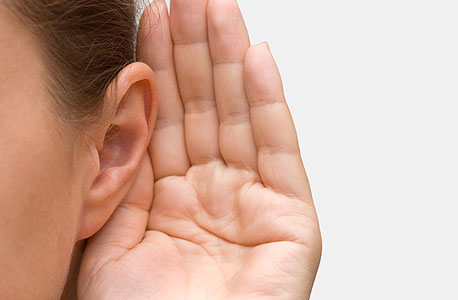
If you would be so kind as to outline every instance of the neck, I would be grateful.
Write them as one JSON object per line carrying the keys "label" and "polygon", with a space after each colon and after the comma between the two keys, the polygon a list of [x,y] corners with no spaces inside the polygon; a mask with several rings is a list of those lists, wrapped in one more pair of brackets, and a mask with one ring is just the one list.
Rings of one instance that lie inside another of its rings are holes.
{"label": "neck", "polygon": [[71,262],[66,282],[60,300],[70,300],[77,299],[77,284],[79,269],[82,258],[83,253],[86,245],[86,240],[84,240],[76,243],[73,250]]}

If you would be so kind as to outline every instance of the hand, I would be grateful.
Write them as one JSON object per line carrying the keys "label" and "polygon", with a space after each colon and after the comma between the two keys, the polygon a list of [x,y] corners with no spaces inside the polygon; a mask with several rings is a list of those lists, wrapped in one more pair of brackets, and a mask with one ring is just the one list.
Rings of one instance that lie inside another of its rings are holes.
{"label": "hand", "polygon": [[267,45],[250,46],[247,30],[235,0],[172,0],[170,23],[165,2],[154,2],[142,18],[139,36],[139,57],[151,66],[156,75],[159,101],[158,120],[149,151],[137,180],[128,196],[101,231],[89,241],[81,268],[78,291],[80,299],[244,299],[308,299],[319,263],[321,251],[321,241],[318,223],[305,171],[302,163],[294,125],[284,97],[280,75]]}

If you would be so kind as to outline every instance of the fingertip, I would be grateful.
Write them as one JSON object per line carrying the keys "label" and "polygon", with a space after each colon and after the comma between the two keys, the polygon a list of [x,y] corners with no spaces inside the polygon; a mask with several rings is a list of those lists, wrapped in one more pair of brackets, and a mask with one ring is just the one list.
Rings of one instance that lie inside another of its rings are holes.
{"label": "fingertip", "polygon": [[137,59],[145,62],[153,68],[154,70],[161,69],[170,64],[173,59],[171,52],[172,45],[167,4],[164,0],[157,0],[150,4],[144,11],[140,20],[137,42]]}
{"label": "fingertip", "polygon": [[227,29],[228,23],[234,14],[241,13],[238,6],[237,1],[233,0],[209,0],[207,7],[207,14],[210,24],[217,28]]}
{"label": "fingertip", "polygon": [[267,42],[262,43],[251,47],[247,52],[245,59],[245,85],[248,98],[250,105],[257,105],[266,102],[283,102],[284,97],[283,92],[283,86],[280,74]]}
{"label": "fingertip", "polygon": [[168,9],[167,2],[164,0],[155,0],[147,7],[151,10],[152,9],[161,14],[165,13],[166,11],[168,14]]}
{"label": "fingertip", "polygon": [[259,67],[271,66],[272,64],[273,58],[271,53],[270,48],[267,42],[263,42],[256,45],[251,46],[248,50],[246,54],[245,60],[245,64],[248,70],[254,69],[257,71]]}
{"label": "fingertip", "polygon": [[156,0],[152,2],[150,6],[153,5],[155,5],[157,10],[160,14],[161,15],[168,14],[168,6],[166,1],[164,0]]}
{"label": "fingertip", "polygon": [[139,23],[137,41],[137,45],[139,46],[143,44],[143,42],[147,41],[149,38],[151,32],[152,24],[151,20],[151,16],[154,15],[151,6],[152,4],[146,8],[145,9],[142,14]]}
{"label": "fingertip", "polygon": [[149,27],[158,23],[158,19],[160,21],[161,17],[168,14],[168,12],[167,3],[163,0],[155,0],[150,4],[146,7],[141,16],[139,25],[141,30],[142,28]]}
{"label": "fingertip", "polygon": [[258,78],[260,75],[265,74],[266,69],[272,69],[272,68],[276,69],[276,64],[271,53],[270,48],[267,42],[262,42],[262,43],[252,46],[248,50],[246,54],[244,64],[245,62],[245,72],[248,77]]}
{"label": "fingertip", "polygon": [[209,0],[207,8],[208,26],[208,38],[212,55],[213,62],[216,64],[237,64],[242,63],[246,52],[251,43],[249,35],[240,9],[236,0]]}
{"label": "fingertip", "polygon": [[170,19],[172,36],[175,43],[175,45],[196,43],[206,41],[207,39],[207,8],[208,0],[170,0]]}

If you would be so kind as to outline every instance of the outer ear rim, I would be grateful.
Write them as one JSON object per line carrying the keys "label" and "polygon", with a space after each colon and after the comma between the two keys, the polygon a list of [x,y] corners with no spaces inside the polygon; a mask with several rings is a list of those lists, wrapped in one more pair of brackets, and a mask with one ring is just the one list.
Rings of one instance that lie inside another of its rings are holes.
{"label": "outer ear rim", "polygon": [[[116,104],[116,108],[119,106],[121,101],[128,93],[131,87],[135,84],[144,81],[148,82],[150,94],[151,96],[150,107],[145,107],[145,111],[147,114],[147,120],[149,125],[153,125],[149,129],[151,135],[154,128],[155,122],[154,122],[156,117],[154,112],[157,112],[157,90],[154,84],[156,83],[156,78],[153,70],[146,64],[142,62],[134,62],[124,67],[110,84],[107,89],[107,97],[112,97],[116,97],[117,101]],[[129,77],[135,77],[137,73],[141,73],[148,74],[145,76],[138,76],[139,78],[144,77],[142,79],[131,81],[128,80]],[[128,82],[132,82],[129,85]],[[123,95],[120,98],[119,95]],[[115,95],[113,96],[113,92]]]}

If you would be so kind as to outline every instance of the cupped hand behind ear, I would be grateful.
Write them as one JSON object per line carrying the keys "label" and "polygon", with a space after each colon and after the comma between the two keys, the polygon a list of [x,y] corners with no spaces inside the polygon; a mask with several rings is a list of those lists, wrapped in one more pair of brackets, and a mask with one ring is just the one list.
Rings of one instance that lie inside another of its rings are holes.
{"label": "cupped hand behind ear", "polygon": [[142,18],[139,39],[139,57],[155,71],[159,106],[157,121],[148,155],[144,157],[136,182],[126,198],[103,228],[89,241],[82,263],[78,287],[79,299],[305,299],[309,297],[320,260],[321,242],[319,227],[306,175],[301,158],[294,125],[284,97],[280,76],[267,44],[251,46],[245,25],[235,0],[172,0],[170,19],[163,1],[152,3]]}

